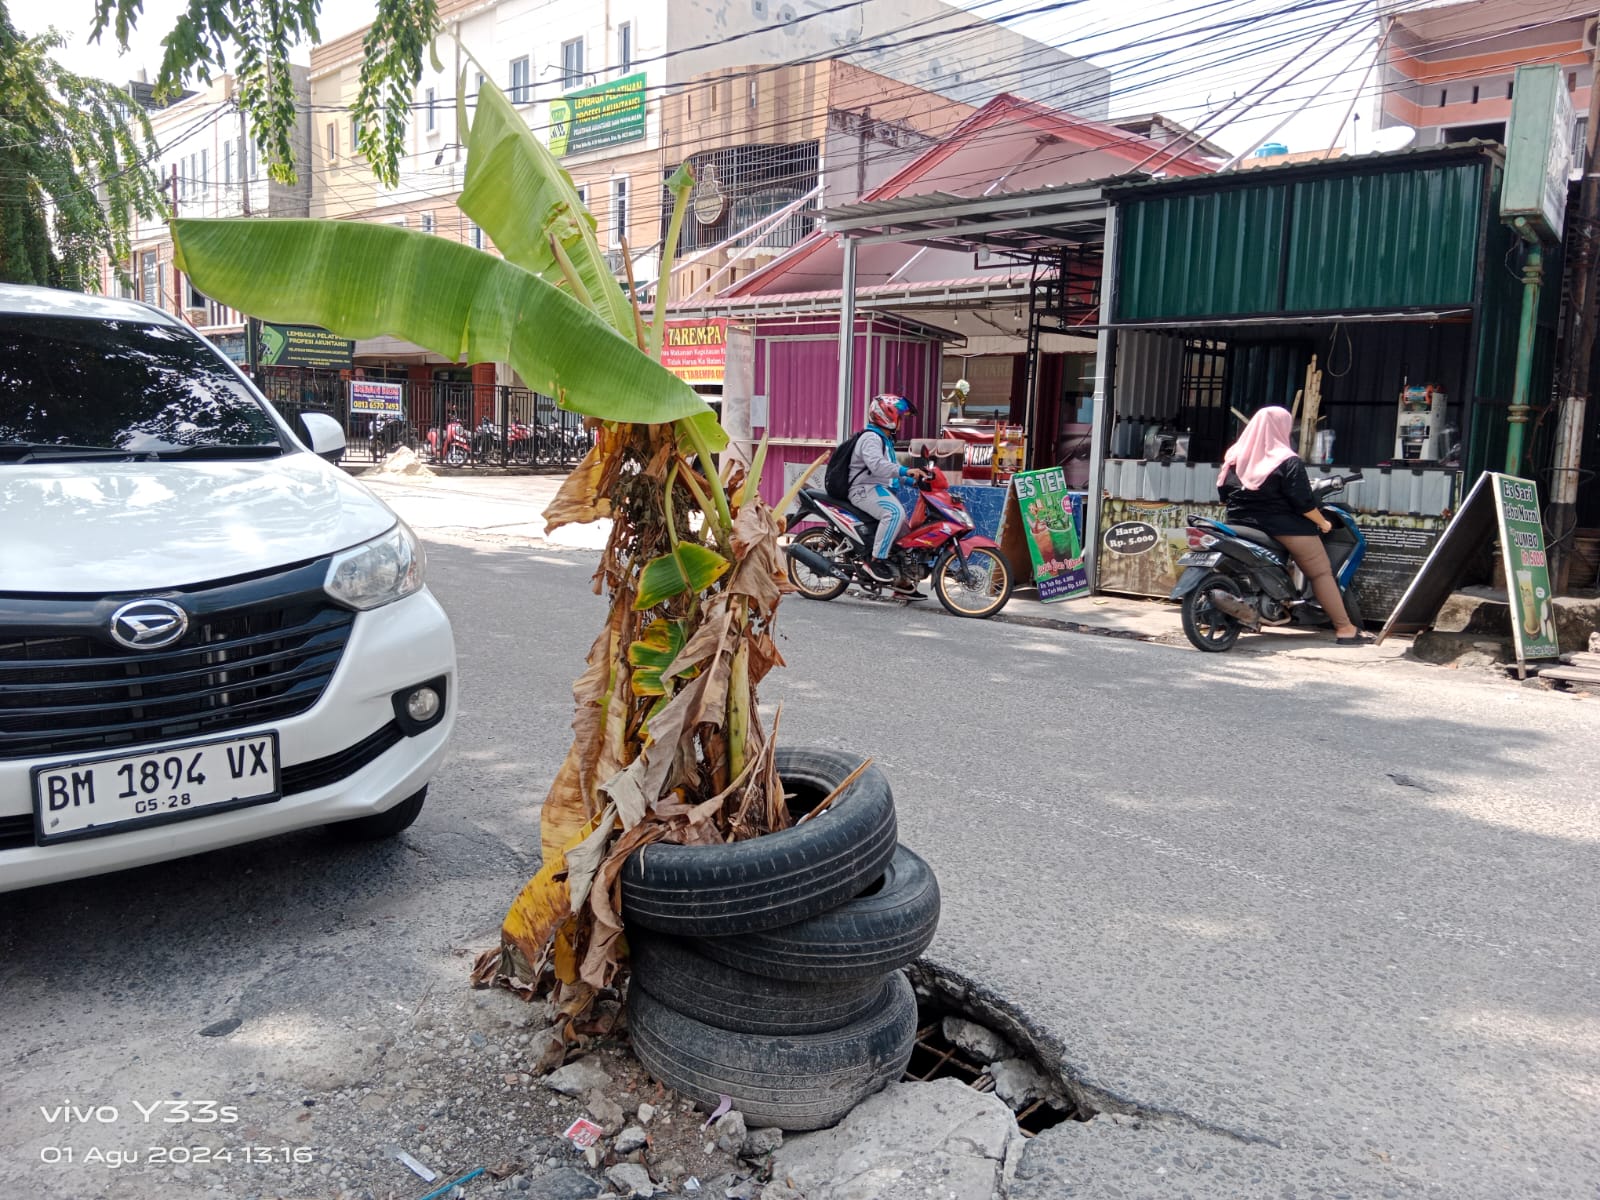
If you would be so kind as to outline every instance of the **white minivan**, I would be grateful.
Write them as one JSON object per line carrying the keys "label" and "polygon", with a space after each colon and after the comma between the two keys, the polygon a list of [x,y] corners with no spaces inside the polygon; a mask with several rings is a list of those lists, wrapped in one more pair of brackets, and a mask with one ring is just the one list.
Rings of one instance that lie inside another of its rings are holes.
{"label": "white minivan", "polygon": [[456,664],[448,619],[425,585],[423,547],[389,508],[334,465],[345,444],[341,426],[325,414],[306,414],[292,429],[226,358],[186,326],[144,304],[0,284],[0,891],[148,864],[315,825],[355,838],[389,837],[415,821],[454,725]]}

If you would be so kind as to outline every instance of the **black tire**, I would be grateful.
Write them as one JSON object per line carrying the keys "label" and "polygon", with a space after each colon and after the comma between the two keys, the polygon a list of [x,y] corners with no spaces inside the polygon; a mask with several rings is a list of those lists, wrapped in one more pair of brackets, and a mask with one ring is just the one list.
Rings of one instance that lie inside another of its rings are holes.
{"label": "black tire", "polygon": [[[629,921],[658,932],[682,936],[721,936],[777,928],[820,914],[859,894],[884,872],[896,849],[896,823],[892,793],[883,773],[871,766],[817,818],[764,836],[726,844],[688,846],[659,843],[644,846],[628,858],[621,873],[622,914]],[[779,748],[776,766],[787,792],[796,794],[790,809],[800,814],[815,806],[863,762],[860,755],[827,750]]]}
{"label": "black tire", "polygon": [[635,927],[628,931],[629,959],[635,984],[679,1013],[722,1030],[772,1036],[802,1035],[836,1030],[864,1018],[877,1005],[882,991],[884,971],[872,978],[838,983],[784,981],[752,975],[701,956],[688,943]]}
{"label": "black tire", "polygon": [[459,443],[451,442],[445,451],[444,461],[447,466],[465,466],[470,460],[469,449]]}
{"label": "black tire", "polygon": [[936,557],[932,570],[932,587],[942,606],[955,616],[982,619],[991,617],[1005,606],[1012,592],[1014,575],[1007,559],[997,547],[976,547],[966,552],[966,571],[952,548],[947,547]]}
{"label": "black tire", "polygon": [[712,1108],[726,1095],[751,1127],[776,1126],[787,1131],[815,1130],[835,1124],[862,1100],[903,1075],[914,1046],[917,1017],[914,991],[905,977],[897,972],[886,981],[867,1018],[834,1031],[776,1038],[720,1030],[679,1013],[637,985],[629,989],[628,1020],[634,1052],[649,1073],[660,1082]]}
{"label": "black tire", "polygon": [[[848,581],[831,576],[818,576],[812,570],[793,558],[787,558],[786,573],[799,594],[811,600],[829,601],[843,593],[848,588]],[[825,528],[813,528],[796,535],[794,542],[803,545],[831,561],[837,545],[837,535]]]}
{"label": "black tire", "polygon": [[730,937],[695,939],[690,943],[701,955],[751,976],[788,981],[823,981],[834,983],[876,979],[913,961],[930,945],[937,930],[940,907],[939,889],[931,867],[906,847],[900,845],[882,877],[866,892],[829,911],[802,922],[767,931]]}
{"label": "black tire", "polygon": [[1232,648],[1243,630],[1239,621],[1216,608],[1210,601],[1208,593],[1213,589],[1225,589],[1242,598],[1243,590],[1233,578],[1221,572],[1211,572],[1203,578],[1197,586],[1184,597],[1181,609],[1182,626],[1187,637],[1196,648],[1204,652],[1224,652]]}
{"label": "black tire", "polygon": [[1361,609],[1359,600],[1353,585],[1342,590],[1341,594],[1348,619],[1356,628],[1359,632],[1364,630],[1364,619]]}
{"label": "black tire", "polygon": [[425,785],[421,790],[386,811],[369,816],[337,822],[326,826],[326,831],[340,841],[361,842],[379,840],[395,836],[414,823],[421,811],[429,789]]}

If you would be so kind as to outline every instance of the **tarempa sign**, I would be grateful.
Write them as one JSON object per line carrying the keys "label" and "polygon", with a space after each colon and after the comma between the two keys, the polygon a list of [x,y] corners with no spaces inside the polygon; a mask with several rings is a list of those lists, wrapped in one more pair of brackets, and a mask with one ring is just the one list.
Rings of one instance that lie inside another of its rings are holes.
{"label": "tarempa sign", "polygon": [[725,376],[727,348],[727,318],[713,318],[704,320],[667,321],[662,364],[686,382],[693,384],[722,384]]}

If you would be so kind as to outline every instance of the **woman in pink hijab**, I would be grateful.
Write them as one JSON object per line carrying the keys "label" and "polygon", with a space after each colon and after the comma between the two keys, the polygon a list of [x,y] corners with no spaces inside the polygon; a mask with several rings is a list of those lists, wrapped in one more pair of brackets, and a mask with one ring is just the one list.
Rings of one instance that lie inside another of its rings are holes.
{"label": "woman in pink hijab", "polygon": [[1320,535],[1331,532],[1332,526],[1315,501],[1305,467],[1289,442],[1293,418],[1287,409],[1275,406],[1258,410],[1226,454],[1216,483],[1230,524],[1248,526],[1270,535],[1287,549],[1311,583],[1316,600],[1333,623],[1338,645],[1358,645],[1372,641],[1350,621]]}

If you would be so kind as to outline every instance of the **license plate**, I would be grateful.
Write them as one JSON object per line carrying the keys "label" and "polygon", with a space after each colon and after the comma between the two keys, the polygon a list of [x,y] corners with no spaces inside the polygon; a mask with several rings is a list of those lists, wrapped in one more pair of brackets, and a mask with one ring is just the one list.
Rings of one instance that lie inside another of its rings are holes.
{"label": "license plate", "polygon": [[281,796],[277,733],[272,732],[155,749],[128,755],[98,757],[36,768],[32,772],[37,838],[40,844],[108,834],[276,800]]}
{"label": "license plate", "polygon": [[1221,552],[1187,552],[1178,559],[1178,565],[1184,566],[1211,567],[1220,561]]}

